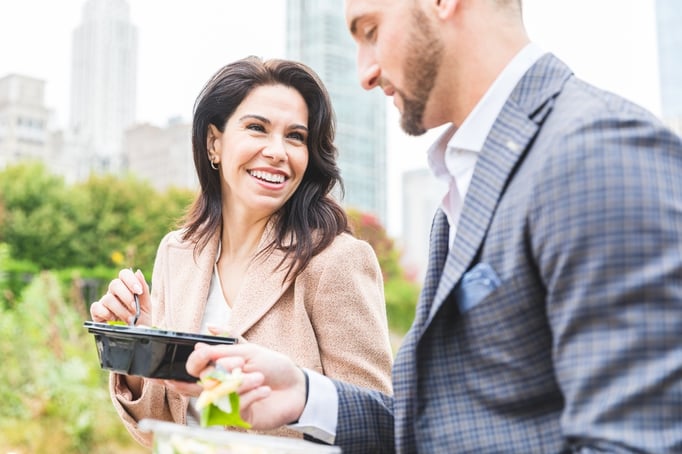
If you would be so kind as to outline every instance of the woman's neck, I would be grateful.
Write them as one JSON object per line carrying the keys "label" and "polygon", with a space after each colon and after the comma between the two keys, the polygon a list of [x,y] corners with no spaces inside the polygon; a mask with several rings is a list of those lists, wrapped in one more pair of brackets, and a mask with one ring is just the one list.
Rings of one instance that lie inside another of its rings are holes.
{"label": "woman's neck", "polygon": [[251,259],[256,252],[262,238],[263,233],[270,219],[268,218],[253,220],[240,219],[236,217],[227,215],[223,217],[223,222],[221,238],[221,246],[220,259],[227,258],[231,260],[238,260]]}

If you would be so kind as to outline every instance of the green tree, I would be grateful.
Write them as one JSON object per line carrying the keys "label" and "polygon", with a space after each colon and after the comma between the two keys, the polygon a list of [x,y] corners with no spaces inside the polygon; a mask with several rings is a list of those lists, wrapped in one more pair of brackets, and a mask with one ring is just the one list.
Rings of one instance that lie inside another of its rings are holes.
{"label": "green tree", "polygon": [[8,271],[7,273],[9,258],[9,249],[8,245],[4,243],[0,243],[0,308],[5,307],[10,297],[9,293],[9,288],[8,284],[9,280]]}
{"label": "green tree", "polygon": [[49,174],[41,164],[23,164],[6,168],[0,174],[0,241],[6,242],[16,260],[30,262],[40,269],[64,269],[78,267],[86,271],[105,266],[111,268],[134,267],[151,271],[157,246],[163,235],[176,225],[194,196],[190,190],[173,189],[160,193],[149,184],[129,175],[121,178],[110,175],[93,176],[78,185],[66,186],[62,179]]}
{"label": "green tree", "polygon": [[384,279],[384,286],[388,321],[391,329],[395,334],[402,335],[409,329],[414,318],[416,305],[420,290],[420,286],[408,278],[400,262],[401,252],[395,245],[394,240],[389,237],[385,229],[375,215],[348,208],[347,213],[355,236],[366,241],[373,247],[378,259]]}
{"label": "green tree", "polygon": [[4,212],[0,226],[0,240],[10,245],[11,252],[14,257],[31,261],[39,267],[45,269],[55,268],[74,261],[75,257],[69,246],[78,231],[69,197],[69,192],[62,178],[48,174],[43,165],[31,163],[6,168],[0,175],[0,197]]}
{"label": "green tree", "polygon": [[153,203],[145,204],[144,209],[146,219],[144,227],[132,239],[138,259],[135,263],[149,275],[152,269],[158,246],[161,239],[167,232],[178,227],[192,201],[196,196],[194,192],[187,189],[177,188],[170,188],[164,192],[156,194]]}
{"label": "green tree", "polygon": [[174,190],[162,195],[148,184],[130,175],[123,178],[108,176],[94,176],[73,188],[74,199],[78,205],[78,215],[77,222],[79,235],[73,246],[78,252],[79,260],[74,263],[80,266],[89,267],[105,264],[118,267],[132,267],[148,269],[152,266],[157,246],[163,235],[172,227],[190,199],[190,191]]}
{"label": "green tree", "polygon": [[145,452],[136,447],[116,415],[107,392],[107,373],[100,369],[94,341],[82,325],[84,314],[65,301],[55,275],[43,271],[24,291],[14,309],[0,308],[0,354],[3,364],[3,372],[0,376],[0,446],[0,452],[67,452],[72,453]]}

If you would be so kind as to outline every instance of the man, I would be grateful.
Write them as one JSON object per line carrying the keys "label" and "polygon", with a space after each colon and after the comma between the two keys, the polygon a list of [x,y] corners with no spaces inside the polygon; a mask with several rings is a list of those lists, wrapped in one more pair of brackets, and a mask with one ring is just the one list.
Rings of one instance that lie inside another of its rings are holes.
{"label": "man", "polygon": [[430,166],[450,187],[433,221],[429,266],[414,323],[397,355],[393,372],[394,398],[328,380],[311,371],[301,371],[284,356],[250,344],[225,347],[199,346],[188,362],[188,372],[198,376],[213,360],[227,368],[242,367],[246,378],[240,391],[242,415],[260,429],[291,423],[304,432],[342,447],[345,452],[534,452],[682,452],[682,141],[645,110],[577,79],[561,61],[530,43],[524,29],[519,0],[346,0],[347,24],[357,44],[361,83],[365,89],[381,88],[400,110],[402,129],[413,135],[450,122],[451,126],[429,151]]}

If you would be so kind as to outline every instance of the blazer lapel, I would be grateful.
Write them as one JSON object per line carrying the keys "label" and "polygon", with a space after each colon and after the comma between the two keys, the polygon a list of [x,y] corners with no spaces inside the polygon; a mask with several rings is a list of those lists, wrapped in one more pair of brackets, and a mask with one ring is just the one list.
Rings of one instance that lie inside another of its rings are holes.
{"label": "blazer lapel", "polygon": [[449,226],[447,218],[444,212],[439,208],[434,216],[430,233],[428,266],[419,299],[421,303],[417,307],[414,325],[418,327],[424,323],[428,317],[430,304],[434,299],[437,290],[439,285],[448,253],[449,230]]}
{"label": "blazer lapel", "polygon": [[[279,266],[284,256],[283,252],[279,250],[275,250],[263,256],[256,256],[249,266],[237,297],[232,306],[232,312],[228,326],[228,333],[232,336],[239,337],[256,323],[277,303],[292,281],[283,282],[287,270],[286,266]],[[269,230],[264,233],[259,249],[269,243],[272,239]]]}
{"label": "blazer lapel", "polygon": [[181,331],[190,332],[196,332],[200,329],[206,304],[221,234],[217,231],[201,252],[195,258],[194,251],[194,243],[186,243],[169,247],[169,271],[170,275],[167,279],[170,290],[169,294],[174,303],[168,306],[172,312],[173,325]]}
{"label": "blazer lapel", "polygon": [[532,66],[517,85],[501,111],[490,132],[478,159],[469,189],[465,198],[456,236],[445,263],[444,269],[424,326],[428,325],[450,293],[473,262],[482,244],[498,203],[518,164],[531,144],[540,126],[550,111],[553,101],[571,74],[570,69],[548,53]]}

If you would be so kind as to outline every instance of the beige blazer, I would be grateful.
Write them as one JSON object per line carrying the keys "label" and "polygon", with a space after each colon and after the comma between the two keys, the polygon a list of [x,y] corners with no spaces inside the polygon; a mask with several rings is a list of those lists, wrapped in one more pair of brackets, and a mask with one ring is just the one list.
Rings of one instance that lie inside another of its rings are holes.
{"label": "beige blazer", "polygon": [[[265,346],[288,355],[300,366],[355,384],[391,393],[392,354],[387,325],[382,275],[375,253],[369,244],[348,234],[341,234],[323,251],[312,259],[306,268],[295,280],[282,284],[286,271],[277,267],[283,256],[280,250],[255,260],[250,265],[238,296],[233,304],[231,318],[226,330],[230,335]],[[194,243],[182,242],[179,230],[165,235],[158,249],[151,282],[152,312],[152,325],[175,331],[196,332],[200,329],[220,240],[218,232],[199,255],[194,256]],[[129,432],[142,444],[150,446],[152,435],[138,430],[137,422],[145,417],[185,424],[188,399],[164,387],[145,380],[140,398],[133,400],[123,376],[111,373],[110,391],[114,405]],[[271,240],[267,229],[261,241],[261,247]],[[276,433],[292,435],[292,431],[283,430]]]}

